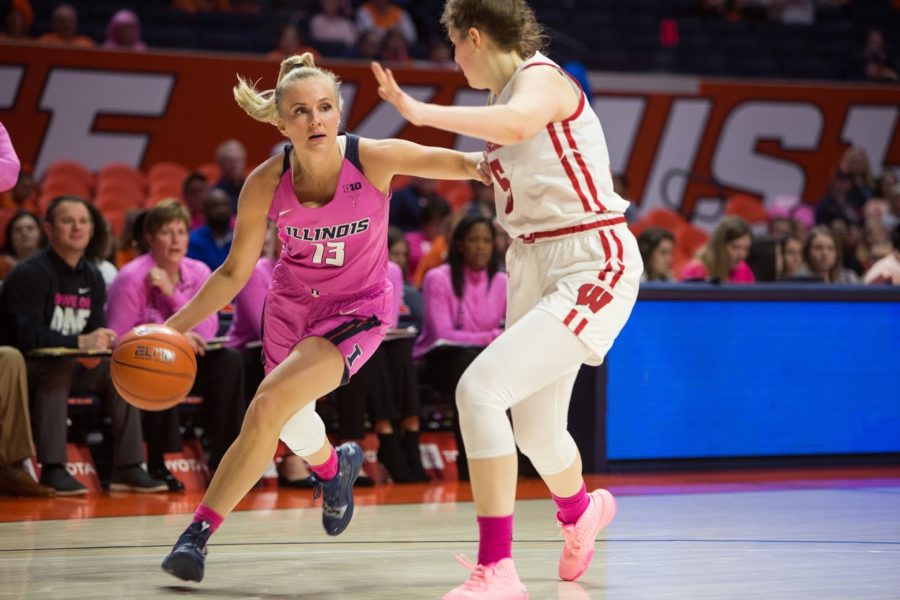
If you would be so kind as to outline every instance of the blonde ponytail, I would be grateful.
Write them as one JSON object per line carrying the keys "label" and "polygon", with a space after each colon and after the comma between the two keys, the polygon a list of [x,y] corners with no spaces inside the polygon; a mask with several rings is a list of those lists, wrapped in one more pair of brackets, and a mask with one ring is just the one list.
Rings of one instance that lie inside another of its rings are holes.
{"label": "blonde ponytail", "polygon": [[305,79],[312,76],[319,76],[328,79],[334,87],[335,99],[339,112],[342,107],[342,101],[340,93],[340,81],[333,72],[316,67],[313,55],[308,52],[301,55],[290,56],[281,62],[277,83],[275,89],[257,91],[255,83],[238,75],[238,83],[233,89],[234,100],[248,115],[256,120],[276,125],[280,116],[279,106],[284,87],[293,81]]}

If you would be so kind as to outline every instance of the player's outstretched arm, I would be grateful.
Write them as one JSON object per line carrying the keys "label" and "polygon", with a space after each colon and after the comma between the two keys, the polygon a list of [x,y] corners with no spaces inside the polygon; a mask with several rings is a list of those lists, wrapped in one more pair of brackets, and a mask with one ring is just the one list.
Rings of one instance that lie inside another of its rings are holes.
{"label": "player's outstretched arm", "polygon": [[572,103],[572,87],[554,67],[546,66],[524,70],[517,75],[513,83],[512,95],[506,104],[478,107],[445,106],[417,101],[403,91],[397,83],[390,69],[383,69],[380,64],[373,62],[372,69],[379,86],[378,90],[380,97],[394,106],[402,116],[415,125],[428,126],[504,145],[514,144],[533,137],[549,123],[566,118],[565,108]]}
{"label": "player's outstretched arm", "polygon": [[475,179],[487,185],[491,183],[490,171],[480,152],[464,153],[444,148],[426,146],[400,139],[386,139],[382,140],[362,139],[360,145],[360,156],[370,182],[385,191],[394,175],[409,175],[431,179],[450,179],[454,180]]}
{"label": "player's outstretched arm", "polygon": [[280,172],[281,156],[276,156],[259,165],[247,179],[240,194],[237,219],[230,252],[224,263],[215,270],[194,298],[167,320],[166,324],[183,333],[191,330],[199,323],[231,301],[247,282],[261,253],[267,229],[267,214],[277,185]]}

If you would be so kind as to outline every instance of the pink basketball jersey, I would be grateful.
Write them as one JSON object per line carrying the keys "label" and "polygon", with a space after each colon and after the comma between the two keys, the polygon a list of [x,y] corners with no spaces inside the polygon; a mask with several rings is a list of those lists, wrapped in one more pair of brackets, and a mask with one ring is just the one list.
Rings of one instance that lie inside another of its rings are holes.
{"label": "pink basketball jersey", "polygon": [[269,210],[269,218],[274,221],[283,246],[279,261],[288,267],[294,279],[309,289],[313,295],[348,295],[361,292],[383,284],[387,277],[387,236],[389,197],[372,185],[365,176],[359,161],[358,136],[346,133],[344,159],[333,199],[323,206],[312,208],[302,206],[294,191],[290,163],[291,146],[285,148],[284,170]]}

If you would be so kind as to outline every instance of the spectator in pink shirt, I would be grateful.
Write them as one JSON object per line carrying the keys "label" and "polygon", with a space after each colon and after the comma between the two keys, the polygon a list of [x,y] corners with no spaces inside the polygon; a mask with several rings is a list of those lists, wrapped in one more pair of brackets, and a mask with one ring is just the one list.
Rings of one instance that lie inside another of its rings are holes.
{"label": "spectator in pink shirt", "polygon": [[[144,221],[144,235],[150,251],[126,264],[109,287],[107,309],[108,326],[121,336],[141,323],[162,323],[188,302],[204,284],[210,274],[209,268],[201,262],[186,257],[190,216],[186,208],[176,200],[164,200],[148,211]],[[217,315],[212,315],[185,335],[197,355],[197,374],[191,394],[202,396],[204,400],[201,417],[207,430],[211,469],[215,469],[227,449],[239,432],[246,407],[243,371],[240,354],[232,349],[207,350],[207,341],[216,335],[218,326]],[[183,489],[183,485],[166,469],[163,454],[181,450],[180,426],[177,407],[162,412],[144,412],[143,420],[147,449],[148,470],[158,479],[164,479],[172,491]]]}
{"label": "spectator in pink shirt", "polygon": [[697,257],[688,262],[683,269],[680,276],[680,281],[710,281],[715,283],[746,284],[755,283],[755,278],[752,271],[745,261],[748,255],[752,240],[752,234],[749,224],[739,216],[728,216],[716,228],[709,242],[702,248]]}
{"label": "spectator in pink shirt", "polygon": [[0,192],[12,189],[16,184],[20,170],[20,161],[16,153],[6,129],[2,123],[0,123]]}
{"label": "spectator in pink shirt", "polygon": [[[413,356],[421,361],[420,382],[429,384],[452,401],[459,379],[466,368],[487,345],[500,335],[506,312],[506,274],[499,271],[499,258],[495,246],[496,233],[490,219],[477,214],[469,214],[462,219],[453,232],[449,247],[447,263],[429,271],[425,276],[423,287],[425,307],[422,331],[414,345]],[[461,479],[468,479],[467,464],[458,425],[454,425],[460,454],[457,463]]]}

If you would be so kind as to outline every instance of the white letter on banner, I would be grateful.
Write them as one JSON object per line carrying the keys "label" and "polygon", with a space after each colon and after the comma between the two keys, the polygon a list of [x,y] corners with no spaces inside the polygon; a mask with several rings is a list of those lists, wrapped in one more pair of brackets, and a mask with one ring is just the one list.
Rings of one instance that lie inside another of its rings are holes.
{"label": "white letter on banner", "polygon": [[[367,114],[363,121],[359,123],[353,132],[362,137],[379,139],[397,136],[398,132],[409,124],[389,103],[382,101]],[[424,102],[429,102],[436,92],[435,86],[401,86],[404,91],[415,99]]]}
{"label": "white letter on banner", "polygon": [[90,169],[96,170],[110,162],[121,162],[137,166],[141,163],[149,138],[146,133],[91,132],[97,116],[104,114],[129,116],[156,117],[164,115],[175,79],[173,75],[141,74],[122,72],[103,72],[56,68],[49,75],[40,103],[40,108],[53,113],[36,164],[36,170],[39,175],[56,160],[77,160]]}
{"label": "white letter on banner", "polygon": [[17,95],[24,71],[24,67],[20,66],[0,66],[0,109],[7,109],[12,108]]}
{"label": "white letter on banner", "polygon": [[594,99],[592,105],[600,120],[607,143],[610,159],[610,168],[613,174],[621,174],[626,171],[629,163],[634,142],[640,129],[644,112],[647,102],[645,97],[601,97]]}
{"label": "white letter on banner", "polygon": [[852,106],[848,112],[841,135],[842,140],[850,144],[863,147],[866,151],[873,171],[878,172],[885,163],[885,157],[895,131],[898,115],[898,110],[897,106],[875,105],[866,106]]}
{"label": "white letter on banner", "polygon": [[[709,99],[681,99],[674,101],[670,110],[644,191],[641,203],[641,214],[645,215],[654,208],[663,207],[677,211],[682,205],[684,192],[689,181],[685,176],[677,176],[666,181],[666,175],[673,170],[693,172],[697,153],[705,133],[712,104]],[[666,196],[675,206],[663,204],[663,183],[667,183]]]}
{"label": "white letter on banner", "polygon": [[750,101],[744,103],[733,110],[726,120],[716,149],[713,155],[711,168],[712,174],[722,184],[747,190],[769,198],[783,194],[804,195],[806,175],[801,167],[786,160],[756,154],[756,144],[762,140],[778,140],[784,150],[816,150],[819,146],[823,129],[823,115],[818,107],[811,103]]}

